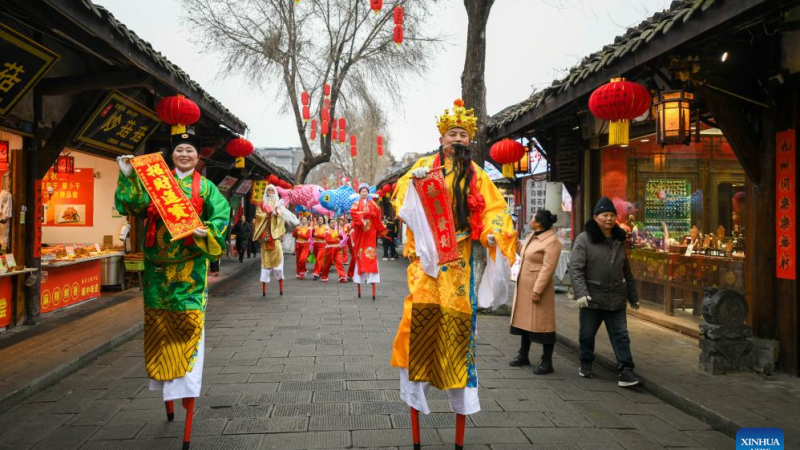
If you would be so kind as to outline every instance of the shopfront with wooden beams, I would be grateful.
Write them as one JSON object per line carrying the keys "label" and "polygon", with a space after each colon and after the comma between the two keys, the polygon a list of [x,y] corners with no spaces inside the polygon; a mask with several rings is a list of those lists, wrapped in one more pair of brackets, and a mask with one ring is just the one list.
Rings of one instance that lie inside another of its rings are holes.
{"label": "shopfront with wooden beams", "polygon": [[[797,374],[800,357],[800,320],[797,285],[796,246],[797,233],[796,180],[797,154],[791,150],[800,111],[800,1],[738,0],[685,0],[643,21],[600,51],[587,57],[562,80],[493,116],[489,122],[490,141],[503,138],[534,137],[542,144],[551,167],[551,181],[563,181],[573,196],[576,229],[589,219],[595,202],[609,190],[609,163],[623,173],[621,190],[629,203],[643,206],[640,196],[651,172],[664,162],[662,179],[687,179],[690,194],[704,186],[706,197],[700,226],[715,229],[724,222],[733,228],[739,223],[747,257],[734,262],[742,266],[731,287],[743,291],[749,306],[748,322],[757,338],[776,340],[780,345],[779,370]],[[640,140],[655,139],[656,125],[652,116],[631,122],[630,147],[608,146],[608,126],[588,112],[588,98],[593,91],[618,75],[642,84],[655,93],[684,88],[696,96],[691,115],[691,145],[717,153],[691,157],[698,169],[686,169],[690,163],[675,155],[689,146],[666,146],[664,151]],[[730,213],[720,198],[737,193],[747,203],[737,220],[720,220]],[[696,291],[723,282],[704,279],[690,285]],[[661,256],[676,259],[675,267],[685,266],[677,253],[664,251]],[[723,271],[722,258],[710,253],[705,256]],[[677,296],[675,286],[665,287],[672,301]],[[666,278],[668,282],[675,275],[668,271]],[[682,293],[685,302],[691,294]],[[693,214],[691,224],[699,222]]]}
{"label": "shopfront with wooden beams", "polygon": [[[39,72],[40,76],[25,85],[26,90],[8,107],[0,100],[0,141],[9,142],[8,154],[11,172],[14,211],[11,229],[12,243],[10,247],[19,265],[38,270],[41,264],[42,179],[64,151],[78,150],[82,154],[111,161],[120,154],[141,154],[169,150],[169,126],[158,122],[154,111],[157,101],[163,97],[180,93],[195,102],[202,110],[202,117],[194,127],[204,142],[203,160],[214,162],[214,172],[232,169],[233,164],[219,161],[226,142],[234,136],[245,132],[246,125],[206,92],[184,72],[117,20],[105,9],[89,1],[51,0],[36,1],[11,0],[0,3],[0,28],[15,39],[0,39],[0,45],[35,48],[32,52],[39,60],[29,56],[27,61],[6,60],[11,53],[5,51],[0,54],[0,64],[26,64],[42,66],[49,56],[50,65]],[[128,134],[129,143],[88,130],[104,110],[104,105],[112,100],[117,104],[135,105],[138,115],[155,117],[155,121],[140,124]],[[10,324],[36,323],[41,313],[41,275],[24,280],[20,276],[14,287]],[[133,221],[131,242],[139,242],[139,226]],[[134,134],[142,127],[148,128],[134,139]],[[0,150],[0,168],[3,163]],[[109,172],[105,176],[117,176]]]}

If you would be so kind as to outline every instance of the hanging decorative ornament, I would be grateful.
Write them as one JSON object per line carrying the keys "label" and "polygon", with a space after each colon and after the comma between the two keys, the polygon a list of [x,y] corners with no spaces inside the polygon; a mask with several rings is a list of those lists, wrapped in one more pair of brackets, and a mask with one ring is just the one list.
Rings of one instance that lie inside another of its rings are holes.
{"label": "hanging decorative ornament", "polygon": [[326,98],[330,97],[331,93],[331,88],[330,84],[326,83],[325,82],[323,89],[324,95]]}
{"label": "hanging decorative ornament", "polygon": [[404,37],[404,31],[402,23],[397,25],[395,25],[393,33],[393,40],[397,46],[398,46],[402,45]]}
{"label": "hanging decorative ornament", "polygon": [[507,178],[514,179],[514,164],[524,156],[526,150],[524,146],[517,141],[506,138],[494,144],[490,149],[490,156],[498,163],[502,165],[502,175]]}
{"label": "hanging decorative ornament", "polygon": [[311,120],[310,131],[310,139],[312,142],[315,141],[317,132],[317,122],[316,118]]}
{"label": "hanging decorative ornament", "polygon": [[345,143],[346,141],[346,133],[344,129],[339,129],[339,133],[338,135],[339,139],[339,143]]}
{"label": "hanging decorative ornament", "polygon": [[323,98],[323,109],[328,110],[330,110],[330,100],[329,98],[325,98],[324,100]]}
{"label": "hanging decorative ornament", "polygon": [[383,4],[383,0],[370,0],[370,6],[372,10],[376,15],[381,11]]}
{"label": "hanging decorative ornament", "polygon": [[393,11],[393,17],[395,26],[396,25],[403,25],[404,23],[404,10],[402,6],[396,6]]}
{"label": "hanging decorative ornament", "polygon": [[376,141],[377,139],[377,153],[379,157],[382,157],[384,153],[383,142],[383,137],[382,135],[378,135]]}
{"label": "hanging decorative ornament", "polygon": [[338,135],[337,128],[334,126],[332,126],[331,129],[331,141],[334,142],[338,140]]}
{"label": "hanging decorative ornament", "polygon": [[330,121],[330,114],[328,109],[326,108],[324,108],[321,112],[321,117],[323,121]]}
{"label": "hanging decorative ornament", "polygon": [[308,92],[307,91],[303,91],[301,94],[301,102],[303,106],[309,106],[310,104],[310,96]]}
{"label": "hanging decorative ornament", "polygon": [[253,153],[254,147],[252,143],[246,139],[239,137],[228,142],[225,149],[228,154],[236,159],[234,167],[237,168],[245,168],[245,158]]}
{"label": "hanging decorative ornament", "polygon": [[350,137],[351,151],[351,155],[354,159],[357,155],[357,139],[356,135],[351,134]]}
{"label": "hanging decorative ornament", "polygon": [[303,106],[302,109],[302,116],[304,121],[307,122],[309,121],[310,117],[310,107],[308,106]]}
{"label": "hanging decorative ornament", "polygon": [[179,94],[178,95],[162,98],[158,103],[156,107],[157,113],[160,119],[171,126],[171,135],[186,133],[186,126],[192,125],[198,121],[201,115],[200,109],[195,102]]}
{"label": "hanging decorative ornament", "polygon": [[340,132],[345,132],[346,128],[346,119],[343,117],[341,117],[337,120],[339,120],[338,124],[339,126]]}
{"label": "hanging decorative ornament", "polygon": [[609,145],[628,145],[629,139],[629,121],[644,114],[651,105],[651,96],[648,90],[640,84],[628,81],[621,77],[611,79],[611,81],[595,90],[589,98],[589,109],[594,116],[602,120],[610,122],[609,129]]}
{"label": "hanging decorative ornament", "polygon": [[321,134],[324,138],[325,137],[328,135],[328,131],[329,121],[325,119],[322,120],[321,130]]}

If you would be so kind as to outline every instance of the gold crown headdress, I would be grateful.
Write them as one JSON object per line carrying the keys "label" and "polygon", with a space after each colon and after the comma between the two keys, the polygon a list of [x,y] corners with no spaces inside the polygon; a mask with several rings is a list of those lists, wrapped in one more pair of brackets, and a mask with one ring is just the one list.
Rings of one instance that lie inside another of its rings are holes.
{"label": "gold crown headdress", "polygon": [[449,109],[445,109],[444,114],[436,120],[441,135],[454,128],[462,128],[466,130],[471,140],[477,131],[477,118],[475,117],[473,109],[466,109],[464,106],[464,101],[460,99],[456,99],[454,103],[452,115]]}

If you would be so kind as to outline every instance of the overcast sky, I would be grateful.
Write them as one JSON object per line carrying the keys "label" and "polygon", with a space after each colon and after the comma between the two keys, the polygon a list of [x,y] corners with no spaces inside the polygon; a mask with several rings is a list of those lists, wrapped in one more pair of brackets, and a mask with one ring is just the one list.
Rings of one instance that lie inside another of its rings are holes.
{"label": "overcast sky", "polygon": [[[496,0],[491,12],[487,32],[487,108],[490,115],[527,98],[534,89],[546,88],[555,78],[560,78],[583,57],[610,43],[628,27],[669,6],[671,0]],[[116,17],[187,73],[249,126],[248,138],[258,147],[283,147],[299,145],[293,118],[280,114],[267,93],[255,92],[236,76],[220,76],[217,65],[220,56],[204,54],[201,45],[192,44],[192,32],[183,25],[180,0],[94,0],[110,10]],[[387,147],[397,156],[410,152],[430,151],[438,145],[435,117],[461,95],[460,77],[464,62],[467,20],[462,0],[441,0],[437,9],[441,18],[435,22],[451,36],[444,52],[436,58],[431,71],[422,78],[409,78],[405,84],[403,105],[387,106],[390,111]]]}

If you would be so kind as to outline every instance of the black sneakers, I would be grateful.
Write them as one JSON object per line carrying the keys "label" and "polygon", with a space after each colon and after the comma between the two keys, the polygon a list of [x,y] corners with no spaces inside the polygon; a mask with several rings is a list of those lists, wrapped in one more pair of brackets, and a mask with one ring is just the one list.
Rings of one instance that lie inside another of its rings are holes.
{"label": "black sneakers", "polygon": [[541,359],[538,365],[532,372],[536,375],[542,375],[549,374],[554,372],[552,361],[550,360]]}
{"label": "black sneakers", "polygon": [[580,376],[586,378],[594,378],[594,374],[592,370],[592,364],[587,362],[582,362],[580,363],[579,374]]}
{"label": "black sneakers", "polygon": [[637,376],[635,374],[631,368],[623,368],[623,370],[619,372],[618,377],[618,386],[626,388],[643,385],[643,381]]}
{"label": "black sneakers", "polygon": [[528,358],[524,358],[520,356],[516,356],[509,364],[509,366],[515,367],[528,366],[531,364],[529,359]]}

